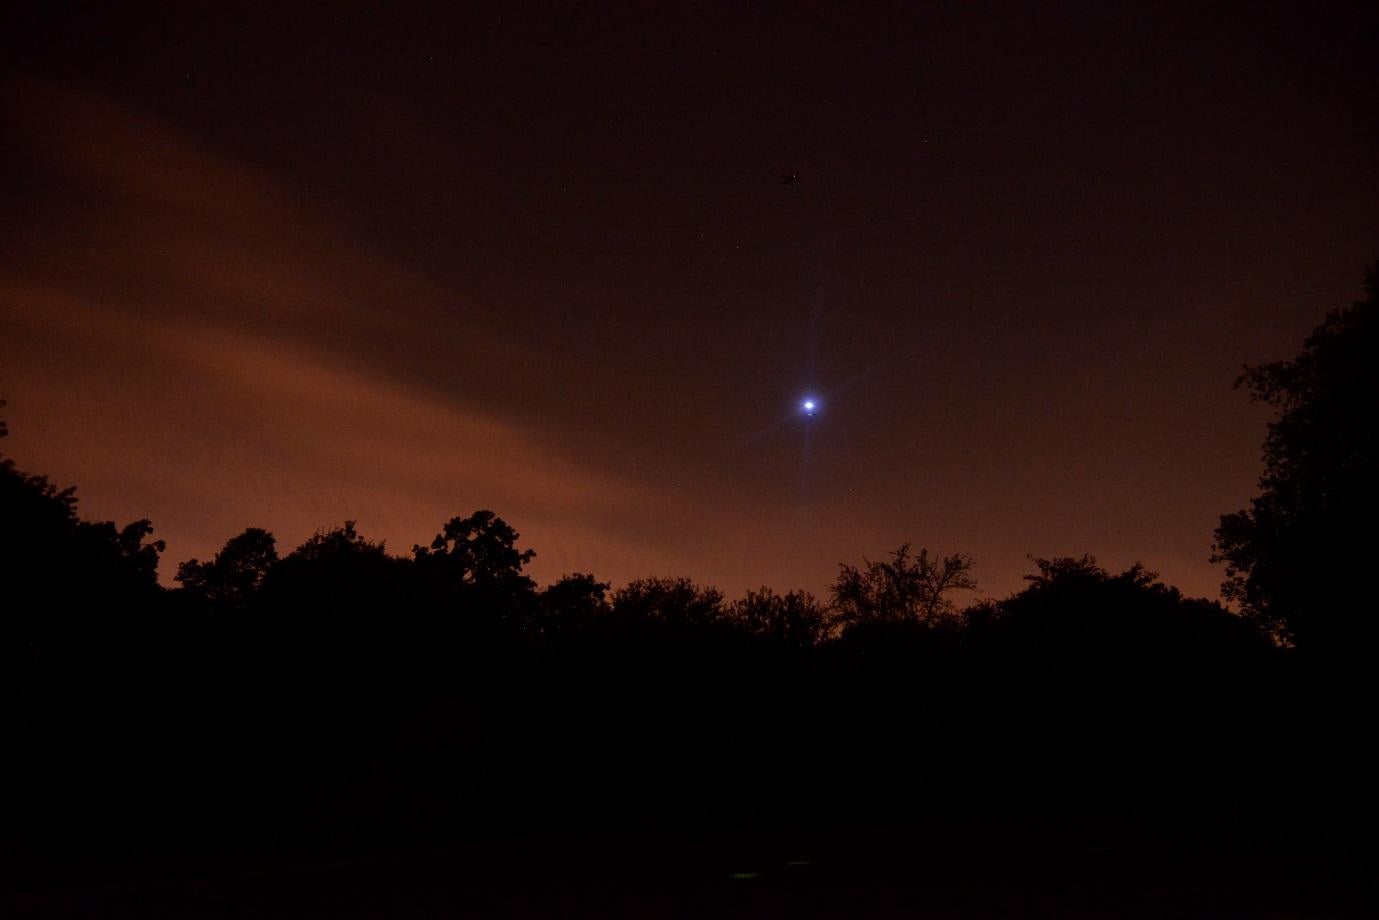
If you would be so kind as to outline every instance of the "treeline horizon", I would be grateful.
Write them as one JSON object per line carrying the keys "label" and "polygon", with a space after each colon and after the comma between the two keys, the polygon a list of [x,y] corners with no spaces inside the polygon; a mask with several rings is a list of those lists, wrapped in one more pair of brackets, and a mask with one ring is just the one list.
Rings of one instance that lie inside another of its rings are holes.
{"label": "treeline horizon", "polygon": [[842,565],[825,598],[764,588],[735,599],[686,578],[641,578],[617,589],[579,572],[540,588],[524,571],[535,553],[491,510],[449,520],[432,541],[395,556],[345,522],[280,555],[272,533],[249,527],[208,560],[183,561],[171,589],[157,581],[161,544],[146,519],[123,526],[81,519],[74,494],[0,456],[0,797],[12,839],[177,841],[180,846],[292,840],[382,839],[524,826],[585,828],[761,822],[908,822],[940,815],[1149,814],[1246,821],[1316,819],[1333,828],[1374,809],[1366,728],[1373,716],[1373,593],[1363,577],[1373,549],[1379,458],[1376,370],[1379,270],[1368,272],[1365,300],[1326,319],[1294,360],[1247,369],[1241,381],[1278,411],[1266,437],[1260,493],[1248,509],[1223,516],[1214,547],[1235,612],[1216,601],[1186,597],[1139,565],[1108,572],[1091,555],[1036,560],[1024,588],[1001,600],[960,601],[975,585],[970,557],[902,546],[884,560]]}
{"label": "treeline horizon", "polygon": [[[1198,692],[1221,692],[1221,673],[1263,675],[1280,649],[1264,632],[1214,601],[1187,598],[1138,564],[1113,574],[1089,556],[1036,560],[1026,588],[1003,600],[959,601],[975,584],[970,557],[902,546],[883,561],[843,564],[826,597],[762,588],[735,598],[684,577],[639,578],[617,589],[581,572],[540,587],[523,571],[536,553],[491,510],[449,520],[432,542],[395,556],[347,523],[321,530],[283,556],[269,531],[248,527],[211,559],[181,562],[172,589],[158,583],[159,543],[148,520],[122,526],[79,518],[75,491],[11,470],[47,526],[39,545],[64,552],[25,562],[27,579],[44,584],[41,609],[16,638],[30,655],[20,691],[31,708],[24,739],[40,765],[15,787],[48,790],[44,818],[79,803],[73,822],[115,808],[98,823],[109,827],[132,819],[119,804],[135,788],[141,811],[162,792],[114,761],[91,777],[92,758],[132,748],[183,766],[157,783],[182,787],[195,761],[250,783],[248,800],[206,801],[209,823],[283,820],[285,827],[418,825],[553,819],[661,822],[925,813],[948,807],[934,789],[911,786],[933,736],[908,737],[919,719],[944,732],[947,764],[931,764],[924,772],[950,790],[995,782],[992,744],[968,736],[1043,670],[1074,669],[1058,680],[1058,697],[1075,698],[1080,681],[1113,679],[1123,695],[1100,714],[1098,748],[1126,761],[1150,754],[1134,736],[1153,707],[1170,704],[1182,719],[1201,702],[1160,686],[1151,698],[1125,678],[1169,661]],[[1033,747],[1049,742],[1028,699],[1003,718],[1001,734]],[[855,760],[866,765],[866,781],[832,803],[809,792]],[[1106,774],[1040,781],[1078,797],[1112,779]],[[559,793],[540,792],[534,775],[553,759],[568,773]],[[968,790],[969,807],[1022,807],[983,787]],[[340,787],[364,781],[379,784],[364,803],[339,801]],[[400,742],[405,773],[369,776]],[[1061,725],[1059,746],[1092,747],[1073,725]],[[580,798],[594,791],[606,801],[599,815],[584,814]],[[489,810],[521,775],[522,800]],[[249,753],[282,760],[258,776]],[[677,781],[674,796],[646,784],[657,776]],[[144,812],[187,833],[178,814]],[[742,788],[734,777],[743,766],[762,775]],[[976,698],[934,702],[960,686]]]}

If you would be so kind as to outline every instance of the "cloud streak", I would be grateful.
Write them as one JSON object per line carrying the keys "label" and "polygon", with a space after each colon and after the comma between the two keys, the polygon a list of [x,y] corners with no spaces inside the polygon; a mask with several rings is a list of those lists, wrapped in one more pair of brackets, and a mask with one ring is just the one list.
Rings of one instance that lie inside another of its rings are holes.
{"label": "cloud streak", "polygon": [[[262,171],[216,155],[162,124],[95,97],[30,83],[7,86],[5,114],[58,190],[37,204],[36,232],[14,237],[0,287],[5,386],[17,435],[11,447],[24,464],[80,485],[86,513],[115,517],[150,516],[168,541],[170,560],[206,555],[244,525],[269,526],[291,545],[322,525],[349,518],[400,549],[430,537],[449,515],[489,506],[512,519],[542,554],[539,575],[603,564],[601,574],[627,577],[684,561],[621,531],[649,507],[673,519],[690,510],[650,488],[563,456],[553,435],[485,404],[494,389],[544,375],[543,365],[518,345],[464,320],[463,299],[359,244],[342,228]],[[437,387],[425,369],[442,351],[453,365]]]}

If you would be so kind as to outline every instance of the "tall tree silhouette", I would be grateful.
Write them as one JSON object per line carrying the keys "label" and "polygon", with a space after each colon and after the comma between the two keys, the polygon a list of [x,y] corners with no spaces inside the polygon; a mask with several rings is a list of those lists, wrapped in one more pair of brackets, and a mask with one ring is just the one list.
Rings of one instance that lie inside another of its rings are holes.
{"label": "tall tree silhouette", "polygon": [[862,568],[843,564],[832,588],[833,605],[838,624],[844,628],[869,623],[898,623],[937,626],[954,618],[957,609],[950,595],[956,590],[975,590],[976,584],[971,557],[961,554],[933,558],[924,547],[914,554],[908,543],[898,548],[889,560],[873,562],[866,559]]}
{"label": "tall tree silhouette", "polygon": [[491,511],[482,510],[464,518],[456,517],[447,522],[429,546],[413,546],[413,555],[422,571],[439,571],[459,583],[487,587],[503,586],[531,590],[535,584],[521,571],[535,556],[534,550],[517,548],[518,532]]}
{"label": "tall tree silhouette", "polygon": [[489,627],[498,626],[507,633],[514,634],[529,627],[536,605],[535,582],[522,571],[535,555],[534,550],[518,548],[519,533],[500,517],[488,510],[480,510],[467,517],[455,517],[448,521],[429,546],[413,545],[412,556],[416,571],[429,605],[438,610],[463,611],[488,621]]}
{"label": "tall tree silhouette", "polygon": [[[83,521],[78,515],[75,487],[60,489],[45,476],[28,474],[18,470],[13,460],[0,453],[0,582],[13,603],[35,603],[42,596],[44,605],[71,613],[83,610],[91,599],[102,596],[110,603],[143,596],[157,590],[157,567],[164,542],[149,539],[154,529],[146,518],[118,527],[112,522]],[[9,433],[0,421],[0,437]]]}
{"label": "tall tree silhouette", "polygon": [[1259,494],[1246,509],[1221,517],[1212,558],[1227,565],[1223,594],[1276,635],[1312,653],[1328,655],[1366,647],[1376,632],[1362,580],[1373,560],[1373,530],[1379,512],[1379,300],[1379,263],[1367,272],[1364,300],[1330,315],[1306,340],[1301,353],[1293,359],[1247,368],[1237,383],[1250,389],[1253,398],[1277,409],[1264,443],[1264,467]]}

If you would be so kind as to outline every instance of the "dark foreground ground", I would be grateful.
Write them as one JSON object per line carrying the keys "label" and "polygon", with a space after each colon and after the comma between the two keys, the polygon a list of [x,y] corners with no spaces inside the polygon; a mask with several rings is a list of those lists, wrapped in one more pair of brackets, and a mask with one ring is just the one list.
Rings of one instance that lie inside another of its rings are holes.
{"label": "dark foreground ground", "polygon": [[12,860],[6,870],[0,916],[161,918],[444,917],[1322,917],[1379,916],[1374,867],[1359,851],[1326,835],[1156,826],[1123,821],[1028,822],[993,827],[989,822],[937,823],[922,828],[660,832],[551,833],[489,836],[456,843],[353,849],[309,857],[282,850],[271,856],[198,858],[174,855],[103,858],[97,852],[67,863]]}

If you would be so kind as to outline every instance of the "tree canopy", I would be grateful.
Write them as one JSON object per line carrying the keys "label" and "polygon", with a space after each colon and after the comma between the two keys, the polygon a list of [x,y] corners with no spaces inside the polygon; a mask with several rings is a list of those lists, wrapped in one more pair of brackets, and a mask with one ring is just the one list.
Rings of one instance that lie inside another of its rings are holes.
{"label": "tree canopy", "polygon": [[1305,340],[1301,353],[1290,359],[1247,368],[1237,383],[1276,411],[1263,445],[1264,468],[1257,495],[1246,509],[1222,516],[1217,532],[1213,558],[1227,566],[1223,594],[1279,638],[1308,652],[1326,656],[1353,651],[1375,635],[1364,578],[1375,541],[1370,537],[1379,513],[1379,305],[1379,268],[1378,264],[1366,273],[1365,298],[1346,310],[1334,312]]}
{"label": "tree canopy", "polygon": [[953,617],[958,608],[951,595],[955,591],[975,590],[972,558],[962,554],[934,557],[924,547],[914,554],[909,544],[903,544],[886,560],[873,562],[866,560],[861,568],[843,564],[832,588],[833,605],[837,622],[843,626],[880,622],[905,623],[936,627]]}

